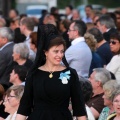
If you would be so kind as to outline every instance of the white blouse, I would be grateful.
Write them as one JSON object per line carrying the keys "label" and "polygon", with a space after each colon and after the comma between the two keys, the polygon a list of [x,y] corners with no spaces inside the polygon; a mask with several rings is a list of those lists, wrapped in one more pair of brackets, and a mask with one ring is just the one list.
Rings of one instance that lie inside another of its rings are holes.
{"label": "white blouse", "polygon": [[13,114],[8,115],[8,117],[4,120],[15,120],[17,112],[17,111]]}
{"label": "white blouse", "polygon": [[113,56],[113,57],[106,67],[106,69],[110,71],[114,74],[116,78],[118,83],[120,83],[120,55],[117,55]]}

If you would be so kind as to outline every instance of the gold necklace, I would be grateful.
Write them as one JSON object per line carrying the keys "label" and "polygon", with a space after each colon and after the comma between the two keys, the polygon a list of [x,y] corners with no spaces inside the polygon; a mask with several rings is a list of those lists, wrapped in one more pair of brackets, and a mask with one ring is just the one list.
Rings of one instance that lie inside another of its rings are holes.
{"label": "gold necklace", "polygon": [[44,64],[45,69],[50,73],[49,76],[49,78],[52,78],[53,76],[53,72],[55,71],[49,71],[45,65]]}
{"label": "gold necklace", "polygon": [[51,78],[53,77],[53,73],[52,75],[53,72],[50,72],[49,77],[50,78]]}

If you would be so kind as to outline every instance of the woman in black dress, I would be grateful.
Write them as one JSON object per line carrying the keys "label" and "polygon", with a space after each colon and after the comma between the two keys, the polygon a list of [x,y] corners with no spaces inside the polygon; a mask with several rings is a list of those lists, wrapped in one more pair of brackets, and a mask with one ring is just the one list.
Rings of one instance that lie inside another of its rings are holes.
{"label": "woman in black dress", "polygon": [[78,120],[86,120],[86,114],[84,102],[80,85],[76,71],[71,68],[63,66],[60,64],[62,59],[64,55],[65,45],[64,40],[58,35],[58,31],[54,25],[49,24],[47,25],[41,25],[38,29],[38,44],[36,57],[35,62],[31,70],[28,74],[26,81],[25,90],[22,98],[20,104],[17,114],[16,120],[25,120],[27,115],[28,116],[27,120],[72,120],[72,116],[68,108],[69,104],[70,97],[71,99],[73,110],[73,116],[77,116]]}

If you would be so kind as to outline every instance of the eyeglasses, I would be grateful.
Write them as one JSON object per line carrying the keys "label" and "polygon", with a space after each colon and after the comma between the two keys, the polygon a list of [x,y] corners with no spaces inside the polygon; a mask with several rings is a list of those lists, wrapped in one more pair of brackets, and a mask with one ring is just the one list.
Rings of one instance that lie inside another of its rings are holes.
{"label": "eyeglasses", "polygon": [[77,30],[72,30],[68,29],[68,32],[72,31],[76,31]]}
{"label": "eyeglasses", "polygon": [[119,42],[117,41],[111,40],[110,43],[114,45]]}
{"label": "eyeglasses", "polygon": [[8,97],[17,97],[15,96],[9,95]]}
{"label": "eyeglasses", "polygon": [[119,103],[120,101],[116,100],[112,101],[115,103]]}

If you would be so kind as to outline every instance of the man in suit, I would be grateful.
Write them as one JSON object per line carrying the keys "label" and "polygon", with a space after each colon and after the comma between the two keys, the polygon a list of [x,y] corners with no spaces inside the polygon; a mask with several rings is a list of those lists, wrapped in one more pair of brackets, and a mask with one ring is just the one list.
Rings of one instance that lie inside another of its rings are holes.
{"label": "man in suit", "polygon": [[9,70],[12,61],[13,45],[14,45],[13,41],[14,37],[14,33],[13,32],[10,28],[6,27],[2,27],[1,29],[0,27],[0,83],[6,86],[6,85],[9,86],[9,71],[10,69]]}
{"label": "man in suit", "polygon": [[114,27],[116,27],[115,24],[114,20],[109,16],[108,15],[104,15],[100,17],[97,21],[97,26],[98,28],[103,34],[104,39],[109,42],[110,40],[110,36],[111,34],[116,32],[118,30]]}
{"label": "man in suit", "polygon": [[73,21],[70,25],[68,32],[69,38],[71,41],[71,46],[67,49],[65,53],[65,57],[69,66],[75,69],[76,69],[76,70],[80,79],[81,75],[83,77],[88,78],[89,70],[91,62],[92,56],[90,49],[86,43],[84,37],[83,37],[85,33],[87,28],[85,23],[83,21],[77,20],[75,21]]}

